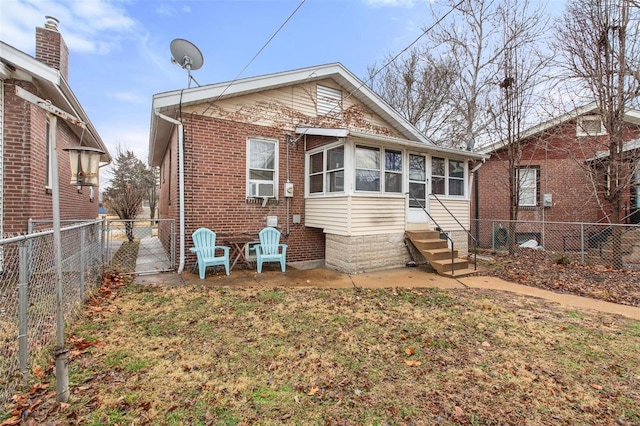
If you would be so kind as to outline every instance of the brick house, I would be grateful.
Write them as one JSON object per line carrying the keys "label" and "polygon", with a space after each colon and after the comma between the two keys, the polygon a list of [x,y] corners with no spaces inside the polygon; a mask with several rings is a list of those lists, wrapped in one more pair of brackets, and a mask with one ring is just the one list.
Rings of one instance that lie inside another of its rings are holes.
{"label": "brick house", "polygon": [[[98,148],[105,152],[101,157],[101,162],[110,163],[111,158],[104,144],[68,84],[69,51],[57,27],[57,20],[48,17],[44,28],[36,28],[36,41],[35,58],[0,41],[0,77],[2,81],[0,92],[0,118],[3,126],[0,137],[0,235],[13,235],[28,232],[28,219],[52,219],[51,158],[51,138],[55,135],[59,165],[60,211],[61,219],[95,219],[98,215],[98,197],[97,188],[70,186],[71,174],[68,154],[64,148],[81,145]],[[54,121],[55,127],[44,109],[24,98],[35,96],[61,111],[85,123],[85,130],[58,117]]]}
{"label": "brick house", "polygon": [[[610,213],[610,207],[587,174],[586,168],[592,165],[595,160],[606,158],[608,150],[607,141],[603,136],[603,129],[595,104],[590,104],[528,129],[521,138],[520,146],[522,151],[518,174],[521,184],[518,221],[535,222],[572,222],[593,223],[604,220]],[[484,220],[509,220],[509,206],[507,150],[502,143],[498,142],[478,150],[491,156],[478,171],[473,195],[472,217]],[[621,216],[627,222],[640,223],[640,173],[636,173],[634,182],[624,196],[625,202]],[[628,110],[625,116],[626,126],[624,130],[626,145],[631,149],[640,142],[640,111]],[[521,242],[527,239],[540,237],[523,232],[521,236],[516,233],[516,241]],[[606,178],[606,166],[600,165],[602,184]]]}
{"label": "brick house", "polygon": [[[191,233],[200,227],[208,227],[222,236],[245,232],[254,234],[267,225],[279,227],[288,246],[287,263],[300,268],[322,265],[345,272],[357,272],[404,266],[409,258],[403,239],[406,230],[433,228],[432,218],[443,228],[458,226],[443,205],[463,224],[469,225],[470,161],[482,158],[480,154],[435,146],[342,65],[336,63],[153,95],[149,150],[149,164],[160,167],[159,217],[178,220],[180,269],[196,261],[184,249],[191,246]],[[467,250],[467,236],[463,234],[457,246],[462,252]],[[433,192],[439,195],[442,205],[429,196]],[[426,207],[427,215],[416,200]]]}

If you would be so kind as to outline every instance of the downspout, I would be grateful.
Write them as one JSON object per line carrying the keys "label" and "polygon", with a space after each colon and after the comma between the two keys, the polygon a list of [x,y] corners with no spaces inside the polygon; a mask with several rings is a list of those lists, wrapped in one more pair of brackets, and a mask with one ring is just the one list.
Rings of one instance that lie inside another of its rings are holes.
{"label": "downspout", "polygon": [[[475,229],[476,229],[476,241],[479,241],[479,231],[480,227],[479,216],[479,181],[479,177],[477,173],[478,169],[486,162],[486,158],[482,158],[482,161],[470,171],[472,178],[469,183],[469,195],[474,194],[474,207],[475,219],[477,222]],[[475,182],[475,188],[474,185],[474,180]]]}
{"label": "downspout", "polygon": [[155,115],[164,120],[178,126],[178,175],[179,179],[178,183],[179,189],[179,237],[180,241],[179,252],[179,264],[177,273],[179,274],[183,271],[185,263],[185,244],[184,240],[185,228],[184,197],[184,150],[183,143],[184,139],[183,132],[183,125],[180,121],[162,114],[157,110],[155,110]]}

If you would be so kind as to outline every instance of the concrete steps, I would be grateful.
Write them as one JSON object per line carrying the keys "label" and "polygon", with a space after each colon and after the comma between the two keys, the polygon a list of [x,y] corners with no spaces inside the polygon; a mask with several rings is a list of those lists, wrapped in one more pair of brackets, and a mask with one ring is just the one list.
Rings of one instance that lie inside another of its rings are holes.
{"label": "concrete steps", "polygon": [[449,249],[447,239],[441,239],[439,231],[425,230],[420,231],[406,231],[405,235],[433,268],[441,275],[451,277],[458,277],[470,275],[477,272],[477,271],[469,267],[469,261],[458,257],[458,251]]}

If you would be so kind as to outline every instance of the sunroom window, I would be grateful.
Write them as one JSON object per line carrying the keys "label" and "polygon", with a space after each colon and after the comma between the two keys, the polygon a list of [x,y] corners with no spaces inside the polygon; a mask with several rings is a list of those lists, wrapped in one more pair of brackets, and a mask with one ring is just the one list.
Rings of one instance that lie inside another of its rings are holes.
{"label": "sunroom window", "polygon": [[358,191],[380,192],[380,181],[381,171],[380,169],[381,161],[380,149],[371,147],[357,146],[355,153],[355,161],[356,165],[355,172],[355,178],[356,180],[355,189]]}
{"label": "sunroom window", "polygon": [[402,193],[402,152],[391,150],[385,150],[385,184],[384,191],[388,193]]}
{"label": "sunroom window", "polygon": [[315,194],[344,192],[344,146],[339,146],[333,148],[325,149],[309,156],[309,194]]}
{"label": "sunroom window", "polygon": [[247,161],[248,165],[247,182],[247,197],[275,197],[275,188],[277,188],[277,141],[258,139],[249,139],[247,145]]}
{"label": "sunroom window", "polygon": [[433,194],[439,195],[464,196],[464,185],[465,165],[463,161],[442,158],[436,157],[432,157],[432,165],[431,176],[432,184],[431,190]]}

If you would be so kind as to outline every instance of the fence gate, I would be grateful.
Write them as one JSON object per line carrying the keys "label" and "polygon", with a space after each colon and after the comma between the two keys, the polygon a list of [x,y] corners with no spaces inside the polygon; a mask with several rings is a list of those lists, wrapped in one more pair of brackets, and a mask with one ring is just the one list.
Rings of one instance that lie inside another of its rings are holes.
{"label": "fence gate", "polygon": [[145,274],[172,271],[176,269],[175,242],[175,219],[155,219],[151,220],[147,218],[127,220],[121,219],[107,220],[106,233],[105,262],[107,268],[127,273]]}

